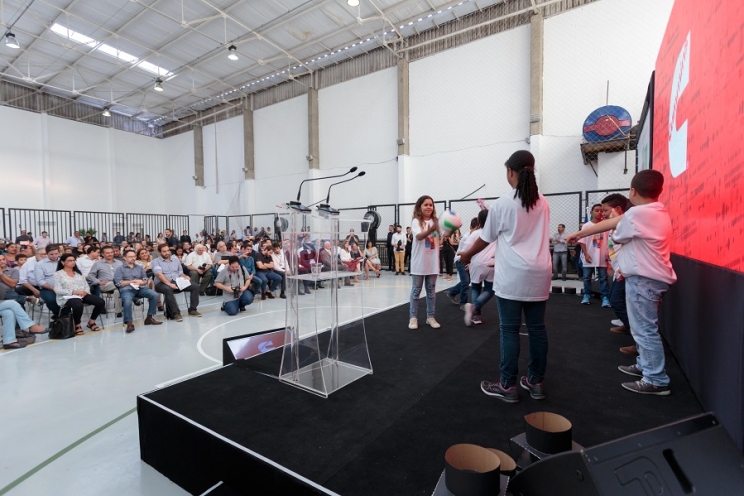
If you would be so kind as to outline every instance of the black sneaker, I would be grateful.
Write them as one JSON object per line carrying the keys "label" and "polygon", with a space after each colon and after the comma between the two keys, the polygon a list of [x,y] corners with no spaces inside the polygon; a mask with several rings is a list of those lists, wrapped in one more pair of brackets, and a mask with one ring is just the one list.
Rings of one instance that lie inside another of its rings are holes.
{"label": "black sneaker", "polygon": [[619,370],[624,373],[628,375],[639,377],[643,377],[643,374],[641,369],[635,364],[628,366],[619,366],[618,369]]}
{"label": "black sneaker", "polygon": [[643,394],[660,395],[665,396],[670,394],[670,390],[669,386],[655,386],[647,383],[642,380],[637,381],[624,383],[620,385],[625,389],[636,393]]}
{"label": "black sneaker", "polygon": [[545,399],[545,395],[541,383],[537,384],[531,384],[526,376],[522,376],[520,379],[520,386],[524,389],[530,392],[530,396],[534,399],[539,400]]}
{"label": "black sneaker", "polygon": [[515,385],[509,388],[505,388],[501,385],[500,381],[496,382],[490,382],[485,380],[481,382],[481,388],[484,393],[490,396],[495,397],[507,403],[515,403],[519,402],[518,392]]}

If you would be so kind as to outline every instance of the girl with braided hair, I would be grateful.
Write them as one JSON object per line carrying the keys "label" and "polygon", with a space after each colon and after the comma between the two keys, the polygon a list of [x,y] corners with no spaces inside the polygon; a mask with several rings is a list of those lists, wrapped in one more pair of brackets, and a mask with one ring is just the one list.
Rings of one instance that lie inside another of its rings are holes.
{"label": "girl with braided hair", "polygon": [[[497,240],[496,248],[493,286],[499,312],[501,349],[500,378],[497,382],[482,381],[481,388],[484,393],[510,403],[518,403],[517,381],[523,389],[528,390],[532,399],[544,399],[543,382],[547,360],[548,342],[545,324],[545,310],[550,291],[552,266],[549,244],[550,213],[548,203],[538,190],[534,169],[535,163],[533,155],[529,151],[521,150],[511,155],[505,164],[507,181],[513,189],[513,194],[506,194],[492,203],[480,237],[459,257],[462,264],[468,264],[472,257]],[[527,374],[518,380],[518,362],[520,350],[519,330],[524,313],[529,337],[530,357]]]}

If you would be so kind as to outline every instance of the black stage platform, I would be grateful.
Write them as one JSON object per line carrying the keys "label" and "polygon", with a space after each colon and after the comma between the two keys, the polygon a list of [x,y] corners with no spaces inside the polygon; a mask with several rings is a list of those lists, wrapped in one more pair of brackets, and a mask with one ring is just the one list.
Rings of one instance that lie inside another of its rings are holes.
{"label": "black stage platform", "polygon": [[[200,494],[220,482],[224,482],[214,494],[253,494],[431,495],[443,469],[445,449],[455,443],[473,443],[510,452],[509,439],[524,431],[524,414],[536,411],[552,411],[572,421],[574,441],[588,447],[703,412],[673,356],[667,354],[667,371],[672,381],[672,395],[665,397],[639,395],[623,390],[619,383],[633,379],[617,371],[617,365],[634,363],[617,349],[633,343],[631,337],[609,333],[613,311],[601,308],[598,299],[590,306],[581,306],[577,296],[550,295],[547,317],[550,346],[545,401],[535,401],[520,389],[521,403],[509,405],[480,392],[480,380],[498,378],[499,339],[497,313],[493,299],[483,313],[484,325],[467,328],[462,321],[462,312],[441,293],[437,297],[437,317],[443,327],[436,331],[423,324],[418,331],[408,330],[408,304],[365,319],[374,372],[325,399],[281,383],[274,377],[279,370],[280,352],[274,351],[215,371],[137,398],[142,459],[192,494]],[[527,349],[524,336],[520,373],[526,373]],[[421,300],[420,318],[426,314]]]}

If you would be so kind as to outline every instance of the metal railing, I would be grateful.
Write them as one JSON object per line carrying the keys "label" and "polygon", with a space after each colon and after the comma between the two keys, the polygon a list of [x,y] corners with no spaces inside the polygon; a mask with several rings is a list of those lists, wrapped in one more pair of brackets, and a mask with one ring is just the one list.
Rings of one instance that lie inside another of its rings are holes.
{"label": "metal railing", "polygon": [[125,214],[121,213],[112,213],[85,211],[75,211],[73,214],[73,228],[79,231],[81,235],[85,232],[91,231],[94,237],[101,241],[112,241],[116,232],[124,232],[126,227],[125,220]]}
{"label": "metal railing", "polygon": [[140,234],[140,239],[146,240],[149,235],[150,241],[154,242],[159,234],[163,235],[167,225],[167,215],[159,214],[126,213],[126,233],[123,233],[125,237],[130,233]]}
{"label": "metal railing", "polygon": [[33,238],[39,235],[44,231],[48,233],[49,238],[56,242],[61,242],[65,240],[73,234],[73,230],[71,227],[71,212],[59,210],[24,209],[8,208],[8,216],[7,237],[14,241],[19,234],[20,236],[22,229],[32,233]]}
{"label": "metal railing", "polygon": [[185,230],[190,236],[190,224],[188,215],[168,215],[168,223],[167,227],[171,229],[175,237],[179,239]]}

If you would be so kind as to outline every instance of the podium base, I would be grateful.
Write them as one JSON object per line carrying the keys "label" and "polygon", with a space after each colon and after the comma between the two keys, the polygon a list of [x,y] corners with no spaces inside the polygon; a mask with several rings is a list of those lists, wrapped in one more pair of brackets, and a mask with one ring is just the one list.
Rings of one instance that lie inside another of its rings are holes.
{"label": "podium base", "polygon": [[373,371],[344,362],[328,358],[324,358],[320,361],[308,365],[294,372],[285,374],[279,377],[280,381],[316,394],[323,397],[327,397],[334,392],[371,373]]}

